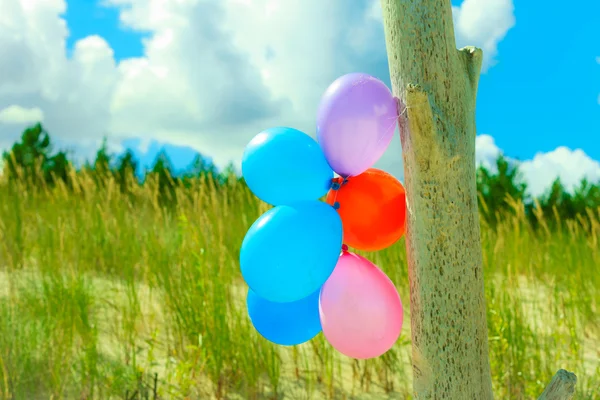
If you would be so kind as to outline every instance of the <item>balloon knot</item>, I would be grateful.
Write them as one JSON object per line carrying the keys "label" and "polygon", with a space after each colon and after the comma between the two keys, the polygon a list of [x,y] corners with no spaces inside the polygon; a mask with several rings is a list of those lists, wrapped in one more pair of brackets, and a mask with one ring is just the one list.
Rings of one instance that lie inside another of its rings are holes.
{"label": "balloon knot", "polygon": [[340,185],[341,186],[339,182],[335,181],[333,181],[331,185],[331,189],[335,191],[340,189]]}
{"label": "balloon knot", "polygon": [[335,203],[334,201],[333,208],[336,210],[340,208],[340,203],[336,201]]}
{"label": "balloon knot", "polygon": [[342,250],[344,253],[348,252],[348,246],[346,244],[342,244]]}

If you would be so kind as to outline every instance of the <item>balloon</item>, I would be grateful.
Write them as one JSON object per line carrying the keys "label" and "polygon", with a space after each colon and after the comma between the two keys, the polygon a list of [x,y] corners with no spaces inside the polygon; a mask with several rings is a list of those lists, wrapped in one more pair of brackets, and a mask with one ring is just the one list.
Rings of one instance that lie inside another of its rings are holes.
{"label": "balloon", "polygon": [[289,346],[301,344],[308,341],[321,332],[321,328],[319,312],[319,289],[307,297],[293,302],[283,303],[271,302],[262,298],[251,290],[248,291],[247,300],[248,313],[251,321],[256,330],[266,339],[276,344]]}
{"label": "balloon", "polygon": [[373,165],[383,154],[392,140],[397,123],[398,113],[397,101],[384,83],[377,79],[366,74],[353,73],[342,76],[332,83],[326,91],[321,100],[318,111],[317,126],[317,139],[324,152],[326,159],[335,172],[344,177],[353,176],[360,174]]}
{"label": "balloon", "polygon": [[339,255],[342,242],[342,224],[339,215],[330,205],[320,201],[310,201],[288,206],[277,206],[263,214],[249,229],[243,241],[240,256],[241,272],[248,285],[259,296],[274,302],[290,302],[299,300],[309,295],[323,285],[334,269]]}
{"label": "balloon", "polygon": [[375,168],[371,168],[358,176],[349,178],[345,184],[341,178],[334,178],[334,184],[341,185],[337,190],[332,188],[327,195],[326,202],[333,205],[337,202],[339,207],[337,210],[342,220],[343,226],[343,241],[349,246],[360,250],[373,251],[380,250],[392,245],[404,235],[406,227],[406,199],[404,187],[396,178],[384,171]]}
{"label": "balloon", "polygon": [[376,358],[391,349],[400,335],[403,323],[403,307],[399,296],[392,282],[380,269],[366,259],[344,250],[333,273],[321,289],[319,307],[322,327],[325,338],[337,350],[347,356],[358,359]]}
{"label": "balloon", "polygon": [[317,142],[307,134],[292,128],[278,127],[265,130],[253,138],[245,148],[242,161],[242,174],[251,191],[260,199],[272,205],[280,205],[289,204],[300,201],[317,200],[326,194],[330,186],[334,174]]}

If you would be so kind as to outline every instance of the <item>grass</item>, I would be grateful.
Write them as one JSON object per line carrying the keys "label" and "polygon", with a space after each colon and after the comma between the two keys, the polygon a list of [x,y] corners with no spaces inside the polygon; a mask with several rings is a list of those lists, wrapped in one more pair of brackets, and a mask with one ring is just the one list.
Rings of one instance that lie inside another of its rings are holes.
{"label": "grass", "polygon": [[[267,207],[235,180],[218,190],[208,182],[196,182],[191,189],[177,191],[177,206],[170,210],[160,208],[156,183],[132,189],[133,195],[122,195],[114,182],[99,190],[88,177],[79,177],[74,195],[61,187],[36,193],[23,188],[0,185],[0,399],[121,399],[158,375],[158,398],[297,399],[351,398],[370,399],[402,399],[411,397],[410,330],[408,314],[401,339],[391,351],[376,360],[356,361],[340,356],[319,336],[311,342],[294,348],[282,348],[265,341],[252,328],[245,311],[245,286],[239,272],[238,249],[248,227]],[[587,219],[578,224],[570,222],[551,229],[542,218],[539,232],[529,230],[519,204],[514,215],[505,217],[497,230],[482,227],[490,348],[494,389],[497,399],[535,399],[559,367],[578,374],[577,399],[600,399],[600,277],[600,221]],[[368,255],[396,284],[407,309],[409,304],[405,246],[402,240],[388,250]]]}

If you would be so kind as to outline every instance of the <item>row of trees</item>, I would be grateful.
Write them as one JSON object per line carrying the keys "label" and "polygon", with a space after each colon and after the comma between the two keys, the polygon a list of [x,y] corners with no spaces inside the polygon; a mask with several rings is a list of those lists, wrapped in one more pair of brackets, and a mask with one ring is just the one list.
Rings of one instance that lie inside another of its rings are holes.
{"label": "row of trees", "polygon": [[497,172],[492,173],[481,165],[477,170],[477,185],[480,212],[491,225],[496,225],[504,215],[515,211],[515,205],[522,205],[526,215],[532,224],[537,225],[539,215],[552,221],[561,220],[576,220],[582,218],[598,218],[600,210],[600,181],[591,183],[585,177],[573,191],[568,191],[558,176],[542,196],[535,198],[529,195],[527,191],[527,184],[524,180],[517,164],[509,162],[501,154],[496,161]]}
{"label": "row of trees", "polygon": [[151,168],[140,173],[139,162],[133,152],[129,150],[119,157],[109,153],[106,140],[96,153],[94,160],[76,168],[64,150],[54,151],[50,134],[39,123],[26,129],[19,140],[12,146],[11,150],[3,153],[3,174],[8,182],[24,182],[33,187],[44,187],[53,186],[60,182],[68,188],[72,188],[74,178],[81,174],[91,176],[98,187],[103,187],[113,178],[123,192],[131,191],[131,185],[143,185],[148,182],[155,181],[159,189],[159,200],[165,204],[176,200],[174,193],[177,186],[190,186],[193,179],[207,178],[217,185],[224,185],[232,176],[235,170],[232,165],[219,172],[213,164],[199,154],[184,174],[175,174],[170,160],[165,152],[159,153]]}
{"label": "row of trees", "polygon": [[[68,187],[72,186],[72,178],[81,172],[92,176],[98,186],[105,185],[109,178],[115,179],[122,191],[130,190],[130,184],[142,185],[151,180],[158,182],[160,201],[166,205],[176,200],[173,192],[179,186],[189,187],[192,180],[203,177],[209,179],[218,186],[227,184],[234,174],[234,168],[230,167],[221,172],[210,162],[199,154],[193,163],[182,176],[175,174],[168,156],[163,152],[158,155],[151,169],[140,176],[135,174],[139,171],[138,161],[132,152],[128,150],[121,157],[117,158],[110,154],[105,143],[97,152],[94,161],[76,169],[65,151],[54,152],[51,137],[39,123],[24,131],[19,141],[14,144],[11,150],[3,154],[4,166],[4,174],[8,181],[25,181],[34,186],[47,185],[54,185],[61,181]],[[523,204],[526,214],[536,224],[535,213],[556,219],[576,219],[580,216],[588,216],[592,212],[596,217],[600,208],[600,182],[592,183],[584,179],[573,192],[569,192],[557,177],[546,193],[538,198],[533,198],[527,194],[527,186],[520,173],[518,165],[510,162],[501,155],[496,162],[497,172],[493,173],[483,167],[479,167],[477,173],[477,185],[479,196],[480,211],[489,224],[494,225],[508,212],[514,212],[515,204]],[[235,177],[236,181],[244,181],[240,178]]]}

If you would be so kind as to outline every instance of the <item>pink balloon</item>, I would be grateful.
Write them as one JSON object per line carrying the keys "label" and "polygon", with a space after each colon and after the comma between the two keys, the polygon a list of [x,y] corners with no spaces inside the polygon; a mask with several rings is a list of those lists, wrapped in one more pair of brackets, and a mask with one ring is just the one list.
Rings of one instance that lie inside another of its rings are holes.
{"label": "pink balloon", "polygon": [[368,260],[356,254],[345,251],[340,257],[332,274],[323,286],[320,294],[319,309],[323,333],[328,342],[340,353],[356,359],[368,359],[380,356],[392,348],[400,335],[403,323],[403,309],[400,297],[394,285],[384,272]]}

